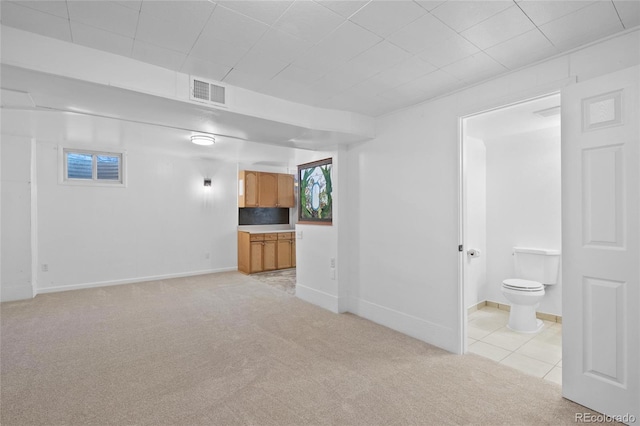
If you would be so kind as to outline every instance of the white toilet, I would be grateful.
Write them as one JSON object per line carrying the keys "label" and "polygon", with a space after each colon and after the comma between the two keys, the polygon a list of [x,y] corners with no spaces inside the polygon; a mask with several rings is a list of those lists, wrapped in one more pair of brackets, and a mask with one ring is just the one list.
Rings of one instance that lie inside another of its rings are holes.
{"label": "white toilet", "polygon": [[502,292],[511,305],[508,325],[509,329],[519,332],[534,333],[539,332],[543,325],[542,321],[536,318],[536,309],[545,294],[545,285],[552,285],[557,284],[560,260],[560,251],[555,250],[514,247],[513,250],[516,278],[504,279],[502,286]]}

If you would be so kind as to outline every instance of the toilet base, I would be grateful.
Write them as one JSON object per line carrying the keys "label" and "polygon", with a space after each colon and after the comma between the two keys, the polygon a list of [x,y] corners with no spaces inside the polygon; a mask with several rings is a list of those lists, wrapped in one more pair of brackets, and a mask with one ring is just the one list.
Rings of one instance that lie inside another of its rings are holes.
{"label": "toilet base", "polygon": [[509,321],[507,326],[510,330],[523,333],[538,333],[543,327],[543,322],[536,318],[536,313],[535,309],[537,305],[532,306],[514,305],[512,303],[509,317]]}

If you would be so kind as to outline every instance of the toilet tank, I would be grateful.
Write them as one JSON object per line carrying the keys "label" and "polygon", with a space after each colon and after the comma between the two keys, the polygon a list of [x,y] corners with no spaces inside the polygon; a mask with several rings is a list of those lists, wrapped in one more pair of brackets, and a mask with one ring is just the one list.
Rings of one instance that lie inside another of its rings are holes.
{"label": "toilet tank", "polygon": [[546,285],[551,285],[556,284],[558,280],[560,260],[560,250],[518,247],[513,247],[516,277],[539,282]]}

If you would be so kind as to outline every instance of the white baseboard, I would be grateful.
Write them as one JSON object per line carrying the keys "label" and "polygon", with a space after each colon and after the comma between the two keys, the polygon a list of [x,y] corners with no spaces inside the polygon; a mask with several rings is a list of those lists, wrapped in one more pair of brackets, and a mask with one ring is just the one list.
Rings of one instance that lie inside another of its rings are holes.
{"label": "white baseboard", "polygon": [[299,283],[296,283],[296,290],[295,295],[302,300],[321,307],[335,313],[340,313],[340,301],[338,297],[322,291],[305,286]]}
{"label": "white baseboard", "polygon": [[458,352],[456,331],[450,328],[445,327],[423,319],[357,298],[350,298],[349,312],[412,337],[454,353]]}
{"label": "white baseboard", "polygon": [[237,271],[237,267],[230,267],[228,268],[224,268],[187,272],[159,275],[133,278],[118,280],[105,281],[89,283],[77,284],[60,286],[39,288],[36,290],[36,294],[41,294],[58,292],[90,288],[110,286],[127,284],[176,278],[209,274],[222,272]]}
{"label": "white baseboard", "polygon": [[2,289],[0,296],[0,301],[5,302],[21,300],[29,299],[33,298],[33,290],[30,284],[24,284],[26,285],[11,287],[6,287]]}

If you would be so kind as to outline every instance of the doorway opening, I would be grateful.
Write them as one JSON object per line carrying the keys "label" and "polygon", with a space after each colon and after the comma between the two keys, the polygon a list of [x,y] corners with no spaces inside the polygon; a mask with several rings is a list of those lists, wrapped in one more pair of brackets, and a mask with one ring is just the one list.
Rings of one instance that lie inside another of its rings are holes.
{"label": "doorway opening", "polygon": [[[562,357],[561,340],[562,326],[561,275],[559,258],[561,246],[561,169],[560,93],[553,94],[465,117],[462,121],[461,154],[461,227],[464,252],[461,266],[465,316],[464,351],[478,354],[527,373],[560,384],[562,379]],[[535,280],[524,267],[522,249],[535,251],[544,262],[556,256],[558,263],[556,279]],[[527,310],[526,324],[536,324],[534,328],[521,326],[520,314]]]}

